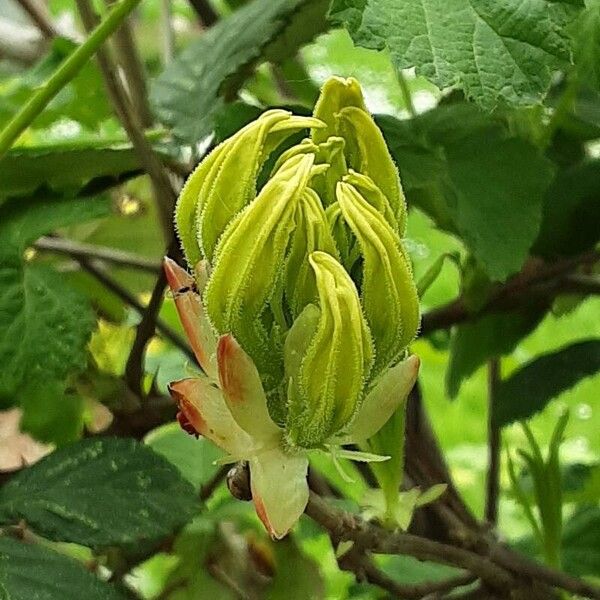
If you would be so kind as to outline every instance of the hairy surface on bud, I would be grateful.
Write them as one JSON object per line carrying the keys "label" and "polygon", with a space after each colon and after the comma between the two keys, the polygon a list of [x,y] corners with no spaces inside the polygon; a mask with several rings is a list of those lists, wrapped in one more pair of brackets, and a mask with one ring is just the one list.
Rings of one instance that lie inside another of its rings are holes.
{"label": "hairy surface on bud", "polygon": [[297,213],[296,228],[294,232],[286,266],[285,278],[286,286],[285,292],[293,318],[297,317],[307,304],[317,301],[317,294],[315,276],[307,258],[314,251],[321,250],[339,259],[338,251],[327,221],[323,207],[316,192],[308,187],[300,200]]}
{"label": "hairy surface on bud", "polygon": [[339,129],[346,142],[348,165],[354,170],[370,177],[388,200],[398,222],[400,234],[403,235],[406,224],[406,205],[404,196],[401,186],[398,172],[386,144],[381,131],[369,113],[353,106],[341,109],[337,116],[340,124]]}
{"label": "hairy surface on bud", "polygon": [[[201,163],[186,183],[178,203],[176,221],[186,256],[192,268],[202,265],[202,297],[191,294],[178,300],[188,332],[192,333],[209,372],[214,373],[214,364],[204,360],[206,354],[214,357],[215,340],[221,339],[221,350],[239,346],[253,366],[264,392],[270,420],[283,429],[288,448],[321,446],[347,430],[352,421],[355,432],[366,430],[355,421],[363,400],[400,359],[419,328],[419,307],[409,261],[402,245],[407,216],[398,172],[379,129],[367,109],[357,80],[332,77],[324,84],[312,117],[300,117],[283,110],[270,110],[218,146]],[[268,173],[267,159],[287,137],[306,128],[310,133],[302,141],[279,153]],[[234,416],[237,406],[229,400],[237,395],[224,391]],[[194,323],[197,314],[203,314],[203,329]],[[246,389],[245,376],[240,376],[237,388]],[[237,381],[229,370],[225,381]],[[375,411],[372,400],[366,415]]]}
{"label": "hairy surface on bud", "polygon": [[[307,127],[321,127],[321,123],[313,118],[295,116],[285,110],[270,110],[226,140],[209,154],[187,180],[178,201],[175,219],[178,233],[188,262],[193,265],[203,257],[212,260],[217,241],[229,222],[256,194],[256,181],[259,172],[265,161],[274,149],[290,135]],[[235,171],[235,177],[230,176]]]}
{"label": "hairy surface on bud", "polygon": [[382,214],[362,197],[355,187],[347,183],[339,182],[337,192],[338,201],[344,218],[351,228],[359,243],[364,260],[362,286],[362,299],[369,326],[373,335],[376,351],[375,375],[391,364],[416,335],[419,324],[419,314],[418,299],[409,260],[402,249],[400,239],[394,230],[385,220]]}
{"label": "hairy surface on bud", "polygon": [[294,220],[297,205],[304,194],[311,175],[314,157],[309,154],[290,158],[267,183],[256,198],[230,222],[222,236],[216,249],[214,267],[204,295],[208,315],[215,329],[221,333],[232,333],[256,363],[259,370],[266,378],[265,384],[271,389],[278,382],[272,380],[277,370],[276,357],[271,354],[272,345],[261,315],[272,293],[280,271],[290,236],[295,227]]}
{"label": "hairy surface on bud", "polygon": [[305,351],[300,347],[295,350],[303,357],[287,367],[289,379],[288,403],[289,409],[286,427],[289,437],[293,444],[305,447],[318,446],[346,425],[357,410],[362,396],[362,391],[372,363],[373,353],[371,337],[361,309],[359,297],[355,285],[341,265],[331,256],[323,252],[314,252],[309,257],[310,264],[314,271],[318,293],[319,314],[313,337],[305,336],[304,343],[308,342]]}

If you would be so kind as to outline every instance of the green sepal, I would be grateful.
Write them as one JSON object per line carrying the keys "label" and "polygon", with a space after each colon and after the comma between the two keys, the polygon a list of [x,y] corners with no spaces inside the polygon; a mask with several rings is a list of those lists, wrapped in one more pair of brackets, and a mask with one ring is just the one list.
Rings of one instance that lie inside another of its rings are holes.
{"label": "green sepal", "polygon": [[385,220],[382,214],[364,199],[354,186],[340,181],[337,190],[338,201],[344,218],[358,240],[364,260],[362,284],[361,288],[363,305],[375,345],[376,356],[373,374],[375,376],[391,364],[414,338],[419,326],[419,303],[415,284],[413,280],[410,262],[402,248],[398,235]]}
{"label": "green sepal", "polygon": [[357,290],[349,276],[337,260],[324,252],[315,252],[308,258],[314,270],[319,299],[320,315],[315,333],[303,356],[295,378],[293,369],[286,369],[290,374],[288,392],[288,417],[286,428],[288,438],[292,445],[310,448],[318,446],[347,425],[360,405],[362,391],[373,361],[373,351],[371,337],[361,308]]}

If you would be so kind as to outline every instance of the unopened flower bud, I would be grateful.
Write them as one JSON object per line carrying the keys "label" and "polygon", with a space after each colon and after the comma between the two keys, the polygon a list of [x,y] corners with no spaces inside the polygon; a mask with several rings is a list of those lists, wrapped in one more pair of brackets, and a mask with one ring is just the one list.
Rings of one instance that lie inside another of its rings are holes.
{"label": "unopened flower bud", "polygon": [[364,385],[372,364],[373,352],[371,337],[361,309],[359,297],[355,285],[345,270],[335,258],[323,252],[313,252],[308,259],[315,273],[318,295],[318,309],[307,307],[297,320],[289,334],[291,339],[286,343],[286,377],[288,381],[288,413],[286,431],[292,444],[304,447],[315,447],[325,442],[328,438],[348,425],[360,403]]}

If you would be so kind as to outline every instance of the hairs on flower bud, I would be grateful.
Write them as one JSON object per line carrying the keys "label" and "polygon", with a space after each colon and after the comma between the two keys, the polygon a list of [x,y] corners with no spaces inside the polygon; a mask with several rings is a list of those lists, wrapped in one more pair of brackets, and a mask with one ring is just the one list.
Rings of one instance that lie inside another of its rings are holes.
{"label": "hairs on flower bud", "polygon": [[289,377],[288,398],[289,413],[286,428],[290,441],[295,445],[306,447],[316,447],[347,425],[360,404],[363,388],[373,362],[373,351],[371,337],[362,312],[356,287],[345,270],[335,258],[323,252],[314,252],[308,258],[315,273],[320,309],[318,323],[308,346],[297,350],[303,358],[286,367],[286,373]]}
{"label": "hairs on flower bud", "polygon": [[360,85],[356,79],[352,78],[345,79],[337,76],[333,76],[328,79],[323,86],[320,94],[314,109],[313,116],[325,123],[326,127],[319,130],[313,130],[311,133],[312,140],[316,143],[320,143],[324,142],[331,136],[336,136],[340,135],[339,128],[339,124],[336,118],[336,114],[345,107],[355,107],[360,110],[367,111]]}
{"label": "hairs on flower bud", "polygon": [[[178,200],[175,216],[176,226],[188,263],[194,266],[203,256],[211,260],[218,239],[233,216],[243,208],[256,194],[256,179],[263,164],[273,150],[290,135],[303,129],[324,126],[316,118],[293,116],[289,111],[273,110],[266,112],[213,150],[200,164],[188,179]],[[230,177],[233,170],[236,174],[235,178]]]}
{"label": "hairs on flower bud", "polygon": [[313,189],[307,187],[300,201],[297,213],[297,222],[286,264],[285,281],[287,298],[293,318],[297,317],[307,304],[316,301],[317,292],[314,272],[308,262],[307,257],[314,251],[321,250],[339,259],[338,250],[331,234],[325,213],[318,195]]}
{"label": "hairs on flower bud", "polygon": [[310,154],[290,158],[267,183],[256,198],[232,220],[223,234],[216,249],[214,266],[204,295],[208,316],[218,333],[232,333],[256,363],[266,389],[270,390],[279,382],[281,361],[276,360],[280,352],[274,352],[273,344],[263,320],[263,311],[274,290],[284,259],[290,236],[295,227],[294,218],[297,205],[304,193],[310,178],[314,157]]}
{"label": "hairs on flower bud", "polygon": [[338,201],[344,218],[357,238],[364,260],[361,290],[363,303],[366,315],[376,348],[376,360],[373,372],[374,377],[394,361],[415,336],[419,325],[419,304],[409,260],[404,253],[398,235],[385,220],[382,214],[364,199],[354,186],[340,181],[337,190]]}
{"label": "hairs on flower bud", "polygon": [[374,183],[388,200],[397,221],[400,235],[404,234],[406,223],[406,204],[399,177],[398,171],[391,156],[381,131],[369,113],[356,107],[345,107],[337,115],[340,126],[340,131],[346,141],[346,154],[349,166],[356,171],[370,177]]}

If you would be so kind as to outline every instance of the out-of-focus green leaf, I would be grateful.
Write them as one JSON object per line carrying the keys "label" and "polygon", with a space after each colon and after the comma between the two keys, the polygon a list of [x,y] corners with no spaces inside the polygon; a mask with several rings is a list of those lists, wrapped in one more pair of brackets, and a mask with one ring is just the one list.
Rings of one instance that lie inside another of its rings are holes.
{"label": "out-of-focus green leaf", "polygon": [[590,465],[578,463],[568,465],[563,471],[562,476],[564,502],[591,503],[600,501],[600,461]]}
{"label": "out-of-focus green leaf", "polygon": [[36,439],[45,442],[61,445],[78,439],[83,432],[85,407],[83,399],[75,392],[65,387],[65,383],[55,379],[36,378],[26,381],[18,393],[18,398],[23,414],[20,426],[23,431],[29,433]]}
{"label": "out-of-focus green leaf", "polygon": [[591,0],[570,28],[569,31],[573,38],[574,57],[577,70],[582,82],[591,87],[600,90],[600,2],[596,0]]}
{"label": "out-of-focus green leaf", "polygon": [[484,364],[490,359],[510,353],[522,338],[532,331],[540,321],[543,315],[538,310],[503,313],[493,313],[482,317],[474,321],[457,326],[452,336],[450,349],[451,355],[446,375],[446,386],[448,394],[452,398],[456,397],[463,381],[475,372],[477,368]]}
{"label": "out-of-focus green leaf", "polygon": [[325,598],[324,584],[316,561],[305,556],[300,550],[292,538],[288,538],[274,545],[275,557],[275,575],[265,594],[266,600],[321,600]]}
{"label": "out-of-focus green leaf", "polygon": [[600,238],[600,161],[594,160],[577,164],[557,174],[546,195],[540,230],[532,252],[547,258],[576,255],[593,247]]}
{"label": "out-of-focus green leaf", "polygon": [[439,227],[460,235],[468,247],[494,280],[501,280],[520,269],[538,233],[544,194],[552,179],[551,163],[529,142],[514,136],[500,123],[467,104],[457,104],[440,107],[408,121],[400,121],[387,116],[377,119],[398,166],[407,198],[433,218]]}
{"label": "out-of-focus green leaf", "polygon": [[495,413],[496,425],[503,426],[518,420],[526,419],[544,408],[549,401],[565,390],[575,385],[582,379],[592,375],[600,369],[600,340],[594,339],[579,342],[560,349],[555,352],[540,356],[525,365],[507,379],[500,382],[497,389],[497,405]]}
{"label": "out-of-focus green leaf", "polygon": [[97,140],[86,142],[75,141],[71,143],[63,142],[38,146],[13,148],[0,162],[0,197],[22,196],[35,194],[39,196],[72,195],[79,193],[88,185],[90,192],[95,184],[105,186],[111,180],[115,185],[132,175],[141,172],[139,159],[129,143]]}
{"label": "out-of-focus green leaf", "polygon": [[0,267],[0,362],[2,366],[0,373],[0,398],[4,401],[12,402],[19,399],[20,394],[27,394],[26,384],[32,380],[38,382],[63,381],[70,373],[84,368],[86,363],[85,348],[95,323],[94,313],[82,294],[65,285],[60,274],[46,266],[33,264],[22,265],[11,263],[6,259]]}
{"label": "out-of-focus green leaf", "polygon": [[489,111],[503,104],[536,104],[546,92],[556,71],[570,62],[570,45],[566,28],[579,11],[571,0],[535,0],[524,3],[519,0],[453,0],[449,3],[432,0],[333,0],[330,17],[348,29],[357,45],[379,50],[389,48],[392,60],[398,69],[416,68],[416,72],[427,77],[440,87],[459,86],[467,96]]}
{"label": "out-of-focus green leaf", "polygon": [[28,544],[3,536],[0,540],[0,588],[3,598],[13,600],[62,600],[79,598],[87,600],[125,600],[123,596],[114,588],[96,577],[77,561],[41,545]]}
{"label": "out-of-focus green leaf", "polygon": [[[92,130],[113,114],[105,93],[101,75],[95,61],[89,61],[72,81],[64,87],[32,124],[33,128],[46,128],[60,119],[68,118],[78,122]],[[64,38],[56,38],[53,42],[49,53],[25,74],[0,85],[0,123],[7,121],[15,114],[29,98],[33,91],[44,83],[62,62],[76,47],[75,43]]]}
{"label": "out-of-focus green leaf", "polygon": [[204,437],[197,439],[183,431],[178,423],[170,423],[155,429],[146,436],[145,443],[156,452],[161,455],[178,468],[182,475],[197,489],[209,481],[219,468],[214,462],[223,456],[223,452]]}
{"label": "out-of-focus green leaf", "polygon": [[578,576],[589,576],[600,577],[600,509],[597,504],[583,507],[573,514],[569,520],[564,525],[562,541],[562,566],[568,573]]}
{"label": "out-of-focus green leaf", "polygon": [[324,16],[328,3],[324,0],[253,0],[228,17],[221,20],[185,49],[179,57],[167,67],[155,82],[151,92],[151,100],[160,119],[172,127],[175,135],[186,143],[195,144],[213,131],[215,116],[228,98],[232,99],[244,80],[252,72],[252,68],[261,58],[278,62],[295,53],[299,46],[309,41],[326,27]]}
{"label": "out-of-focus green leaf", "polygon": [[116,545],[134,549],[138,544],[157,542],[187,522],[193,514],[196,502],[193,488],[168,461],[137,441],[129,439],[97,438],[82,441],[59,449],[32,466],[20,472],[0,490],[0,521],[13,524],[23,518],[34,531],[52,540],[74,542],[94,548]]}
{"label": "out-of-focus green leaf", "polygon": [[0,205],[0,257],[14,256],[19,257],[26,247],[42,235],[52,232],[58,228],[84,222],[93,219],[106,216],[110,213],[110,204],[108,198],[103,196],[84,199],[66,198],[55,200],[25,202],[19,199],[7,201]]}

